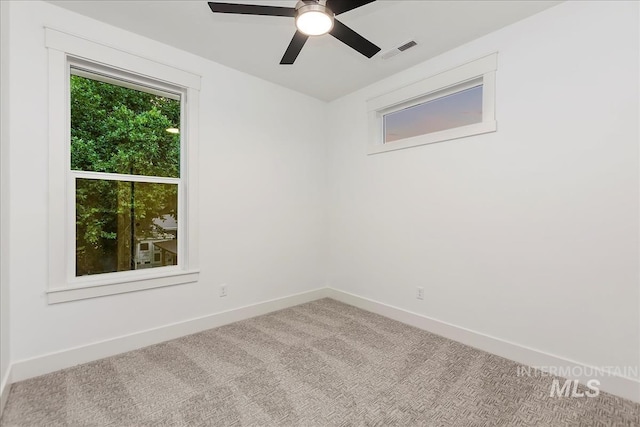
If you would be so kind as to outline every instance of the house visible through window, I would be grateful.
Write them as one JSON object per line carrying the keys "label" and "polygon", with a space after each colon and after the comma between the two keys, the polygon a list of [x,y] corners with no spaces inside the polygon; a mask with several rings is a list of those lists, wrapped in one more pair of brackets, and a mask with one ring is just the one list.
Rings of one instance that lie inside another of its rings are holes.
{"label": "house visible through window", "polygon": [[[73,67],[70,76],[71,133],[70,154],[71,173],[75,186],[75,276],[83,276],[177,265],[181,141],[179,131],[181,120],[181,95],[152,88]],[[159,259],[155,255],[154,248],[158,248]]]}

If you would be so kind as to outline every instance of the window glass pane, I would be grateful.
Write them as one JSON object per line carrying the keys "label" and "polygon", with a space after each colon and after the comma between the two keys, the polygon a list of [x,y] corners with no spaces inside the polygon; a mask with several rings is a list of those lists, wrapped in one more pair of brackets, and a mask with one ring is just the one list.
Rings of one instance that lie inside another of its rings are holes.
{"label": "window glass pane", "polygon": [[[76,183],[76,276],[177,265],[177,209],[178,193],[176,184],[143,183],[126,181],[96,180],[77,178]],[[160,253],[158,258],[154,257],[154,252]]]}
{"label": "window glass pane", "polygon": [[71,166],[73,170],[169,177],[180,177],[180,101],[167,97],[71,74]]}
{"label": "window glass pane", "polygon": [[384,115],[384,142],[386,143],[412,137],[482,122],[482,85],[471,88],[388,114]]}

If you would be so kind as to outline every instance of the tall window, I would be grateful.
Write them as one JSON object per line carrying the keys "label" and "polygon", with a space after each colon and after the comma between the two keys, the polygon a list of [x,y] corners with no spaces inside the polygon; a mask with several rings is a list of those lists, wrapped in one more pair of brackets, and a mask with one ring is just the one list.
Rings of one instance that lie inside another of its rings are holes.
{"label": "tall window", "polygon": [[[76,226],[75,269],[78,276],[151,268],[177,264],[179,194],[180,188],[180,126],[181,108],[180,95],[157,90],[102,76],[73,66],[70,77],[70,158],[71,172],[75,180],[75,206]],[[155,243],[159,246],[165,263],[153,263],[148,247]]]}
{"label": "tall window", "polygon": [[45,28],[45,42],[49,52],[49,278],[47,294],[49,304],[196,282],[198,278],[198,129],[200,76],[141,56],[52,29]]}

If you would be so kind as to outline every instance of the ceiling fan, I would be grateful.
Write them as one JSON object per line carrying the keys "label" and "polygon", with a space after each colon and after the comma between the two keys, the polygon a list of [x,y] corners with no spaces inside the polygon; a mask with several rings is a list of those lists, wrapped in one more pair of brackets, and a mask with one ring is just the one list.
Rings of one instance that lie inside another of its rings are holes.
{"label": "ceiling fan", "polygon": [[334,18],[334,16],[355,9],[376,0],[299,0],[295,7],[289,7],[213,2],[207,2],[213,13],[222,13],[294,17],[297,29],[279,64],[290,65],[294,63],[302,48],[310,36],[324,35],[328,33],[368,58],[372,57],[382,49],[377,46]]}

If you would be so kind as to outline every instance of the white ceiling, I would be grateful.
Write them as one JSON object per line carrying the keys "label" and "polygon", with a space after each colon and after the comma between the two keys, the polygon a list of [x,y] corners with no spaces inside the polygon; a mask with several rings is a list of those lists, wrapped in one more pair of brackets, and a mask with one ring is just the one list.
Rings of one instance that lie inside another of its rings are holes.
{"label": "white ceiling", "polygon": [[[474,1],[380,0],[339,15],[338,19],[380,47],[382,51],[370,60],[328,35],[310,38],[293,66],[278,65],[295,31],[294,19],[282,17],[218,14],[211,13],[206,1],[131,0],[127,1],[84,0],[62,1],[50,0],[51,3],[107,23],[159,41],[323,100],[332,100],[484,35],[560,3],[560,1]],[[411,39],[418,41],[418,46],[388,60],[381,60],[381,54]],[[294,7],[297,0],[223,0],[227,2],[287,6]]]}

